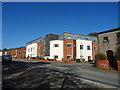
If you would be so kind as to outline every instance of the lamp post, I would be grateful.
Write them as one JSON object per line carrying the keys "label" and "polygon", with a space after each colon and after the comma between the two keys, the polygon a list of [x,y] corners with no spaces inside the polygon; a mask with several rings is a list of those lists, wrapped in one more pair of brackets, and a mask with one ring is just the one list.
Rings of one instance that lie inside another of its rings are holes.
{"label": "lamp post", "polygon": [[[82,61],[82,51],[81,46],[80,49],[80,61]],[[83,44],[81,42],[80,46]]]}

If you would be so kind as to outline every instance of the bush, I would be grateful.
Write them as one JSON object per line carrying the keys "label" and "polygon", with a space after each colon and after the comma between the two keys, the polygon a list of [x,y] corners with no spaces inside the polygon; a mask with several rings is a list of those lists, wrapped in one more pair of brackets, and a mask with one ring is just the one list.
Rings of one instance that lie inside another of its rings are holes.
{"label": "bush", "polygon": [[80,59],[76,59],[76,62],[80,62]]}
{"label": "bush", "polygon": [[106,60],[107,59],[105,54],[104,54],[98,53],[100,54],[96,54],[95,57],[96,60]]}
{"label": "bush", "polygon": [[115,56],[116,60],[120,60],[120,47],[119,45],[116,49]]}

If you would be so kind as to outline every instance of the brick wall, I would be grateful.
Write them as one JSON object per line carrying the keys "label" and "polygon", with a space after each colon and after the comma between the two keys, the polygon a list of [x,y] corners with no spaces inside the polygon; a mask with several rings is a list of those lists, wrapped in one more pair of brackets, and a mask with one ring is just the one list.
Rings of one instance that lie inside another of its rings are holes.
{"label": "brick wall", "polygon": [[[64,39],[63,44],[63,61],[71,61],[69,60],[74,61],[75,61],[76,57],[76,40],[68,39]],[[71,47],[67,47],[67,44],[71,44]],[[67,56],[71,56],[71,59],[68,59]]]}
{"label": "brick wall", "polygon": [[13,48],[15,49],[9,49],[8,51],[9,53],[7,54],[12,55],[12,57],[17,57],[17,48]]}
{"label": "brick wall", "polygon": [[38,45],[38,58],[42,58],[44,53],[44,42],[39,42]]}
{"label": "brick wall", "polygon": [[17,58],[25,58],[26,54],[26,47],[21,47],[17,49]]}
{"label": "brick wall", "polygon": [[97,60],[96,62],[96,66],[99,68],[105,69],[109,70],[109,61],[107,60]]}
{"label": "brick wall", "polygon": [[[98,42],[92,42],[92,50],[93,60],[95,60],[95,55],[99,53],[99,45]],[[95,45],[96,47],[97,45],[98,49],[94,49]]]}

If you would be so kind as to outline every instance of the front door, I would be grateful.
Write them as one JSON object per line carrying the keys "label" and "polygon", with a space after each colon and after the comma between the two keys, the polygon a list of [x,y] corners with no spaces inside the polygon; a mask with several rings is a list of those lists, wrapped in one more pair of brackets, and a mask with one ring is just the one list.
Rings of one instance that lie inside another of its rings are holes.
{"label": "front door", "polygon": [[110,67],[111,65],[113,68],[114,64],[113,55],[113,51],[111,50],[109,50],[105,53],[107,53],[107,60],[109,60]]}

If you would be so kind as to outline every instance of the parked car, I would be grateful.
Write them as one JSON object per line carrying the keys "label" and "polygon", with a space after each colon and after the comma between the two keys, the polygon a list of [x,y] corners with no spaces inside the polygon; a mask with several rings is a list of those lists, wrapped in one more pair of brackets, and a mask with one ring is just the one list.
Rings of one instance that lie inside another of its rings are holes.
{"label": "parked car", "polygon": [[12,56],[10,55],[3,55],[2,58],[2,62],[12,62]]}

